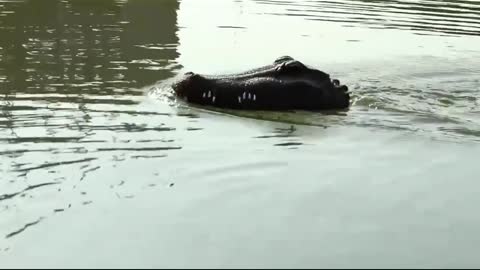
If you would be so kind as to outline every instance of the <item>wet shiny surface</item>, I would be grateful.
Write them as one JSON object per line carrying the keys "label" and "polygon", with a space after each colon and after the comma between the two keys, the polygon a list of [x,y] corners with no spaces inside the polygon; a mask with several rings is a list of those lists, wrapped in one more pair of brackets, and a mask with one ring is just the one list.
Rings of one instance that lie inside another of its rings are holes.
{"label": "wet shiny surface", "polygon": [[[196,266],[299,267],[381,267],[478,266],[478,220],[475,213],[478,168],[476,160],[480,130],[480,37],[480,1],[270,1],[214,0],[152,1],[0,1],[0,250],[0,266],[69,267],[95,266],[180,267]],[[235,72],[272,62],[280,55],[289,55],[330,74],[351,88],[354,102],[348,111],[326,114],[303,112],[236,112],[194,107],[171,99],[168,85],[176,74],[188,71],[210,74]]]}

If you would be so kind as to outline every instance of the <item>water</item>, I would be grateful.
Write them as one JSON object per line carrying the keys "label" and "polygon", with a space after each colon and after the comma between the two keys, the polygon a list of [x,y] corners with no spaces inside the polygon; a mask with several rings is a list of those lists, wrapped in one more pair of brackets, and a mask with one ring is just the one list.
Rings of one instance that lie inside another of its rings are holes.
{"label": "water", "polygon": [[[479,219],[476,213],[479,168],[476,161],[480,131],[480,63],[480,1],[309,1],[229,0],[43,1],[0,1],[0,267],[420,267],[478,267]],[[350,87],[353,93],[352,108],[337,114],[218,111],[177,102],[169,97],[168,83],[178,74],[190,70],[200,73],[222,73],[239,71],[268,63],[280,55],[289,55],[331,74]]]}

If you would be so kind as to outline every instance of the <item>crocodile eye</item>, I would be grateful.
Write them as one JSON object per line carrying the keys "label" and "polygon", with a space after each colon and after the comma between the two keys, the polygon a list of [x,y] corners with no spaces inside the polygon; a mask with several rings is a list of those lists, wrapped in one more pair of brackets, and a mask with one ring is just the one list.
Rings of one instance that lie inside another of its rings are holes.
{"label": "crocodile eye", "polygon": [[301,71],[306,69],[305,64],[304,66],[301,62],[293,60],[293,61],[284,62],[277,66],[276,71],[284,73],[284,72],[293,73]]}
{"label": "crocodile eye", "polygon": [[279,58],[275,59],[274,64],[279,64],[285,62],[295,60],[291,57],[286,55],[285,56],[277,57]]}
{"label": "crocodile eye", "polygon": [[305,65],[298,61],[288,61],[290,62],[286,62],[286,67],[290,68],[301,69],[306,69]]}

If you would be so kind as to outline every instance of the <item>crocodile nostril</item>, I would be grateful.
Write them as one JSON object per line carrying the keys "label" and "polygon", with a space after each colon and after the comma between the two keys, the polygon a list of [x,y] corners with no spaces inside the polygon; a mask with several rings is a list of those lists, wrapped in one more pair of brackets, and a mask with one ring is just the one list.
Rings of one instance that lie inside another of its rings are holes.
{"label": "crocodile nostril", "polygon": [[338,87],[340,85],[340,81],[337,79],[333,79],[332,82],[334,86]]}
{"label": "crocodile nostril", "polygon": [[185,71],[184,75],[190,76],[194,75],[194,73],[190,71],[186,72]]}

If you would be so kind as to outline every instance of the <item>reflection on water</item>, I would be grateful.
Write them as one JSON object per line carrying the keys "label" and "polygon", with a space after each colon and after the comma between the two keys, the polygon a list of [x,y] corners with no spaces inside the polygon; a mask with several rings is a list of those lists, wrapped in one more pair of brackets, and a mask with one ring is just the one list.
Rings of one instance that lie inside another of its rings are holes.
{"label": "reflection on water", "polygon": [[[146,97],[144,88],[160,80],[171,77],[180,66],[176,62],[178,41],[175,32],[177,1],[67,1],[47,0],[43,1],[9,1],[0,3],[0,136],[1,184],[0,199],[4,217],[0,223],[0,232],[8,238],[13,237],[39,222],[52,207],[24,217],[13,218],[15,209],[21,210],[20,203],[53,190],[66,194],[55,198],[73,197],[67,190],[73,189],[81,182],[101,168],[128,158],[165,158],[167,152],[182,149],[170,133],[177,128],[161,120],[172,116],[173,111],[161,111],[136,107]],[[94,201],[87,195],[83,195],[78,205],[87,205]],[[60,206],[54,206],[56,213]]]}
{"label": "reflection on water", "polygon": [[[133,199],[143,190],[176,187],[201,175],[214,176],[216,160],[225,158],[216,156],[219,149],[240,155],[244,149],[275,155],[285,150],[291,155],[302,155],[301,149],[312,148],[333,128],[341,126],[391,130],[458,142],[478,142],[480,137],[479,92],[480,2],[476,1],[316,1],[256,0],[252,1],[186,0],[168,0],[98,1],[84,0],[0,1],[0,214],[0,237],[13,239],[52,216],[80,207],[89,207],[112,197],[118,200]],[[354,100],[350,111],[324,114],[304,112],[243,112],[208,110],[174,102],[169,97],[165,85],[179,72],[190,69],[203,73],[236,71],[268,63],[277,57],[286,53],[333,74],[352,88]],[[246,153],[245,163],[228,165],[225,171],[238,177],[247,168],[266,175],[265,168],[285,166],[285,162],[272,159],[255,164]],[[308,132],[299,131],[299,126],[309,126]],[[188,176],[183,179],[174,178],[182,173]]]}

